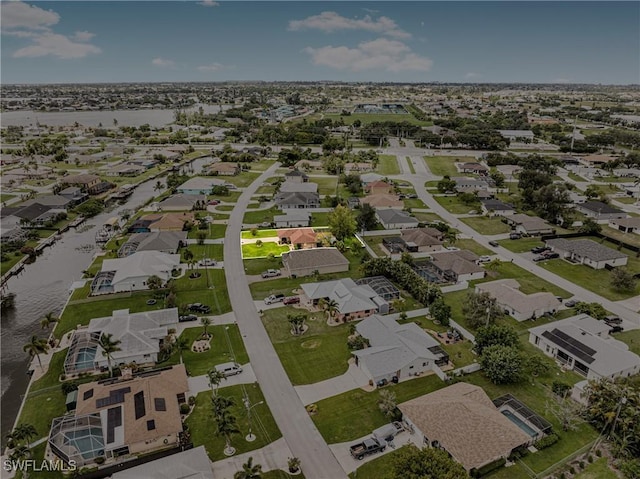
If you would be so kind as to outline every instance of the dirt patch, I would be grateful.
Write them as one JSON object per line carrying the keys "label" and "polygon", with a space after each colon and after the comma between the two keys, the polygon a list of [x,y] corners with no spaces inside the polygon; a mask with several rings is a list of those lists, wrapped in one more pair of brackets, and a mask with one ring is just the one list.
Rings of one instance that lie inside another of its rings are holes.
{"label": "dirt patch", "polygon": [[301,343],[301,347],[307,349],[314,349],[318,348],[321,344],[321,339],[313,339],[311,340],[305,341]]}

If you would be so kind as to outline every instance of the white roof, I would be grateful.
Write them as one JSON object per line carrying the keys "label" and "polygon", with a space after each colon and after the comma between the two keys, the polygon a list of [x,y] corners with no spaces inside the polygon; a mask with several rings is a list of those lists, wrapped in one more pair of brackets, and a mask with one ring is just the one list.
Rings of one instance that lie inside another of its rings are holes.
{"label": "white roof", "polygon": [[225,184],[225,181],[219,179],[199,177],[191,178],[177,188],[178,191],[189,190],[201,190],[207,192],[215,185],[221,185]]}
{"label": "white roof", "polygon": [[371,287],[367,285],[358,285],[350,278],[316,283],[308,283],[300,285],[304,292],[310,299],[315,299],[328,298],[337,302],[339,306],[339,313],[344,314],[366,310],[377,309],[379,302],[385,303]]}
{"label": "white roof", "polygon": [[156,251],[139,251],[125,258],[112,259],[104,260],[101,271],[112,271],[116,272],[110,284],[115,285],[130,278],[145,277],[156,275],[165,281],[169,279],[172,269],[180,264],[180,254],[168,254]]}
{"label": "white roof", "polygon": [[559,308],[560,302],[552,293],[546,292],[540,292],[527,295],[519,290],[520,284],[514,279],[503,279],[490,282],[482,283],[475,286],[477,290],[483,292],[487,292],[490,296],[494,297],[499,304],[507,306],[520,313],[527,315],[533,315],[537,309],[541,309],[550,310]]}
{"label": "white roof", "polygon": [[318,184],[311,182],[304,182],[284,181],[280,186],[279,191],[283,193],[298,192],[307,192],[316,193],[318,188]]}
{"label": "white roof", "polygon": [[112,475],[112,479],[214,479],[211,464],[203,445],[195,448],[149,462],[132,468],[117,472]]}

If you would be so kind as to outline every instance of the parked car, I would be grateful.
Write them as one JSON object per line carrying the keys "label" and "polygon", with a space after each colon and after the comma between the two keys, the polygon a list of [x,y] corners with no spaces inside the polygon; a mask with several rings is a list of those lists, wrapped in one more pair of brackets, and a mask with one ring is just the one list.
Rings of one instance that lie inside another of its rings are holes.
{"label": "parked car", "polygon": [[384,442],[388,442],[392,441],[395,436],[404,431],[404,427],[402,423],[398,421],[393,422],[380,427],[373,431],[373,438],[377,440],[381,443]]}
{"label": "parked car", "polygon": [[350,446],[350,452],[353,457],[358,460],[362,460],[366,456],[375,453],[379,452],[383,452],[386,448],[386,442],[383,443],[374,438],[369,438],[360,443]]}
{"label": "parked car", "polygon": [[621,326],[618,325],[611,327],[612,328],[608,331],[611,333],[616,333],[624,331],[624,328]]}
{"label": "parked car", "polygon": [[261,273],[261,277],[264,278],[277,277],[281,275],[281,274],[280,270],[270,269]]}
{"label": "parked car", "polygon": [[533,262],[538,262],[543,261],[549,258],[546,257],[541,255],[539,256],[537,256],[532,259]]}
{"label": "parked car", "polygon": [[611,325],[618,325],[622,324],[622,319],[616,316],[606,316],[604,320],[606,324]]}
{"label": "parked car", "polygon": [[485,255],[481,256],[480,257],[476,262],[478,264],[482,264],[491,262],[491,258],[489,256]]}
{"label": "parked car", "polygon": [[204,314],[207,314],[211,312],[211,308],[207,305],[205,305],[201,303],[196,303],[192,304],[188,304],[187,306],[187,310],[193,312]]}
{"label": "parked car", "polygon": [[460,248],[453,246],[448,246],[444,249],[451,251],[459,251],[460,249]]}
{"label": "parked car", "polygon": [[550,247],[546,246],[539,246],[531,249],[531,252],[535,254],[539,254],[550,250]]}
{"label": "parked car", "polygon": [[214,266],[216,265],[216,261],[212,259],[208,258],[206,258],[202,260],[201,259],[200,264],[203,266]]}
{"label": "parked car", "polygon": [[388,380],[383,378],[378,381],[377,380],[376,386],[378,387],[382,387],[388,384]]}
{"label": "parked car", "polygon": [[283,304],[288,305],[295,304],[299,304],[300,302],[300,297],[298,296],[290,296],[292,297],[288,297],[284,298],[283,303]]}
{"label": "parked car", "polygon": [[417,199],[418,197],[418,195],[414,193],[406,195],[407,198],[410,199]]}
{"label": "parked car", "polygon": [[489,241],[488,244],[493,247],[497,247],[500,246],[498,242],[494,241]]}
{"label": "parked car", "polygon": [[569,300],[565,302],[565,306],[572,308],[572,307],[576,306],[577,302],[576,300],[572,299]]}
{"label": "parked car", "polygon": [[523,238],[521,234],[516,232],[511,232],[513,233],[510,233],[509,237],[511,240],[515,240]]}
{"label": "parked car", "polygon": [[234,362],[229,362],[214,366],[216,370],[220,372],[226,377],[227,377],[239,374],[243,371],[241,366]]}
{"label": "parked car", "polygon": [[210,205],[216,205],[220,204],[220,201],[218,200],[211,200],[207,203]]}
{"label": "parked car", "polygon": [[269,305],[274,303],[281,302],[284,300],[285,296],[284,294],[273,294],[275,295],[271,295],[264,299],[265,304]]}
{"label": "parked car", "polygon": [[549,251],[542,254],[546,259],[555,259],[560,257],[560,254],[555,252],[549,252]]}
{"label": "parked car", "polygon": [[179,318],[179,322],[184,322],[195,321],[198,319],[196,315],[190,314],[186,314],[188,315],[180,315]]}

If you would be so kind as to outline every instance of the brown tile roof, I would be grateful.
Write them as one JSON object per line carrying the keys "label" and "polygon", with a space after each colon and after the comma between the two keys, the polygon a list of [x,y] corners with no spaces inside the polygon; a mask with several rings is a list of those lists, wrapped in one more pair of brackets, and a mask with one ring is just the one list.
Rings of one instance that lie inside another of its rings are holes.
{"label": "brown tile roof", "polygon": [[483,271],[485,270],[474,262],[480,258],[470,251],[464,250],[455,251],[433,254],[432,262],[442,271],[450,270],[451,271],[458,275],[463,274],[468,274]]}
{"label": "brown tile roof", "polygon": [[513,449],[528,442],[531,438],[497,410],[483,389],[477,386],[462,382],[400,404],[398,407],[430,441],[439,441],[442,447],[468,470],[478,468],[499,458],[508,456]]}
{"label": "brown tile roof", "polygon": [[139,219],[143,221],[151,221],[150,228],[162,230],[181,230],[186,222],[193,222],[195,218],[194,214],[190,212],[179,212],[175,213],[158,213],[146,215]]}
{"label": "brown tile roof", "polygon": [[313,267],[345,265],[349,264],[348,259],[335,248],[315,248],[304,250],[294,250],[282,255],[283,264],[290,272],[294,272],[299,269],[305,269]]}
{"label": "brown tile roof", "polygon": [[412,242],[419,246],[441,245],[442,243],[441,239],[443,234],[438,230],[434,228],[419,228],[415,229],[401,230],[401,238],[406,242]]}
{"label": "brown tile roof", "polygon": [[403,207],[404,203],[398,199],[396,195],[386,194],[373,194],[359,200],[361,204],[368,204],[373,207]]}

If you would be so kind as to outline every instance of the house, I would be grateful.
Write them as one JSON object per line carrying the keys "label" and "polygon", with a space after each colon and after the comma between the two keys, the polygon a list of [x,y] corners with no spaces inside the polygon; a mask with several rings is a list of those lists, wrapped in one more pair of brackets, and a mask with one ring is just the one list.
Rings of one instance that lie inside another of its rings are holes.
{"label": "house", "polygon": [[365,192],[371,195],[382,194],[390,194],[394,193],[394,187],[385,181],[378,180],[368,183],[365,187]]}
{"label": "house", "polygon": [[70,186],[61,190],[58,194],[70,200],[71,201],[70,205],[73,206],[80,204],[88,199],[88,194],[83,192],[81,189],[82,188]]}
{"label": "house", "polygon": [[373,182],[382,180],[385,178],[381,175],[376,173],[367,173],[360,175],[360,179],[361,183],[365,186]]}
{"label": "house", "polygon": [[394,194],[375,194],[359,199],[359,204],[367,204],[374,208],[385,208],[400,209],[404,208],[404,203]]}
{"label": "house", "polygon": [[503,202],[499,200],[495,199],[486,199],[481,201],[483,214],[491,216],[509,216],[515,214],[516,210],[514,206]]}
{"label": "house", "polygon": [[416,429],[416,437],[423,439],[423,446],[443,449],[468,472],[499,460],[508,458],[513,450],[532,442],[532,438],[500,411],[496,407],[481,387],[464,382],[460,382],[398,405],[404,419]]}
{"label": "house", "polygon": [[611,155],[607,155],[596,154],[592,155],[583,156],[578,158],[581,163],[587,166],[592,167],[601,167],[609,163],[617,160],[618,158]]}
{"label": "house", "polygon": [[568,240],[561,238],[546,240],[545,244],[554,251],[573,262],[583,264],[591,267],[595,269],[602,269],[606,267],[610,267],[623,266],[627,264],[628,258],[626,254],[604,246],[594,241],[586,239],[574,240]]}
{"label": "house", "polygon": [[361,319],[376,313],[385,314],[389,312],[389,303],[382,298],[368,285],[357,285],[350,277],[338,280],[315,283],[307,283],[300,285],[303,292],[301,296],[301,304],[316,308],[320,300],[335,301],[338,305],[334,318],[342,323],[350,320]]}
{"label": "house", "polygon": [[502,137],[511,141],[520,141],[524,140],[532,141],[535,136],[533,131],[529,130],[498,130],[498,132]]}
{"label": "house", "polygon": [[609,226],[620,231],[627,233],[633,233],[640,234],[640,217],[628,217],[630,218],[614,219],[609,220]]}
{"label": "house", "polygon": [[293,229],[284,229],[277,232],[280,244],[289,244],[296,249],[302,249],[315,248],[318,242],[316,232],[311,228],[295,228]]}
{"label": "house", "polygon": [[118,249],[118,257],[125,257],[140,251],[158,251],[163,253],[172,254],[178,253],[179,249],[187,244],[187,238],[188,232],[184,231],[155,231],[157,232],[139,233],[134,234]]}
{"label": "house", "polygon": [[307,174],[297,169],[293,169],[295,170],[290,171],[285,174],[285,182],[301,183],[305,183],[309,181],[309,178]]}
{"label": "house", "polygon": [[515,231],[528,236],[535,236],[547,234],[551,234],[555,231],[554,228],[541,218],[524,214],[515,214],[506,217],[507,224],[511,225],[515,230]]}
{"label": "house", "polygon": [[309,171],[314,170],[320,171],[324,169],[324,166],[322,160],[308,160],[304,159],[300,160],[294,165],[296,169]]}
{"label": "house", "polygon": [[519,290],[520,284],[514,279],[509,278],[478,284],[475,286],[475,293],[487,293],[496,300],[496,304],[508,314],[518,321],[523,321],[531,319],[535,319],[547,314],[554,314],[560,307],[562,303],[557,298],[554,294],[547,292],[541,292],[529,294],[525,294]]}
{"label": "house", "polygon": [[444,236],[442,232],[434,228],[414,228],[416,229],[402,230],[401,233],[401,238],[404,242],[406,247],[406,251],[411,252],[430,252],[442,250]]}
{"label": "house", "polygon": [[281,192],[276,195],[275,200],[276,205],[281,209],[292,209],[315,208],[320,207],[320,199],[318,193],[312,192],[295,192],[289,193]]}
{"label": "house", "polygon": [[92,295],[114,293],[148,289],[147,281],[150,276],[158,276],[164,284],[172,277],[172,270],[179,269],[180,255],[163,253],[156,251],[141,251],[125,257],[116,259],[107,259],[103,261],[101,271],[94,278],[91,285]]}
{"label": "house", "polygon": [[316,271],[320,274],[324,274],[344,272],[349,271],[349,262],[346,257],[335,248],[315,248],[311,249],[294,250],[282,255],[283,266],[289,277],[301,277],[313,275]]}
{"label": "house", "polygon": [[61,184],[80,187],[85,192],[89,194],[98,194],[106,190],[104,188],[103,183],[99,176],[91,174],[80,174],[76,175],[69,175],[61,178],[60,180]]}
{"label": "house", "polygon": [[284,215],[274,215],[274,223],[276,228],[302,227],[306,227],[310,225],[311,219],[311,215],[308,211],[287,210]]}
{"label": "house", "polygon": [[206,205],[206,195],[194,194],[179,194],[170,195],[158,204],[159,210],[172,211],[193,210],[204,209]]}
{"label": "house", "polygon": [[466,177],[451,177],[451,180],[456,183],[455,191],[462,192],[470,192],[488,190],[495,187],[495,182],[489,177],[474,178]]}
{"label": "house", "polygon": [[57,195],[42,195],[34,199],[28,200],[22,203],[21,206],[29,206],[35,203],[52,208],[52,209],[65,210],[73,206],[71,200],[63,196]]}
{"label": "house", "polygon": [[462,173],[482,175],[488,175],[489,169],[485,166],[479,163],[475,162],[469,162],[467,163],[463,163],[457,165],[459,171]]}
{"label": "house", "polygon": [[[427,280],[431,281],[429,273],[434,273],[439,277],[448,282],[459,283],[465,281],[470,281],[484,278],[486,271],[475,262],[480,258],[470,251],[464,250],[450,251],[435,253],[427,263],[416,263],[417,268],[416,272]],[[426,268],[426,272],[421,269]]]}
{"label": "house", "polygon": [[529,329],[529,342],[539,348],[548,356],[552,357],[569,369],[573,370],[591,380],[596,380],[601,378],[614,379],[618,377],[626,377],[640,373],[640,357],[629,350],[626,344],[609,336],[610,327],[603,322],[595,319],[585,314],[580,314],[569,318]]}
{"label": "house", "polygon": [[376,219],[382,224],[385,229],[398,229],[417,228],[420,222],[415,218],[411,216],[406,212],[393,209],[380,209],[376,208]]}
{"label": "house", "polygon": [[187,224],[193,224],[195,220],[194,214],[190,212],[184,212],[180,213],[157,213],[145,215],[134,221],[128,231],[134,233],[160,231],[184,231]]}
{"label": "house", "polygon": [[168,334],[168,327],[175,327],[178,323],[178,308],[173,308],[136,313],[130,313],[128,309],[113,311],[111,316],[92,319],[88,326],[78,328],[75,332],[64,362],[65,375],[71,375],[89,372],[105,371],[108,367],[108,361],[100,344],[100,338],[106,334],[110,334],[113,340],[118,340],[120,349],[111,354],[112,366],[120,366],[135,363],[139,365],[146,364],[155,364],[163,342]]}
{"label": "house", "polygon": [[188,195],[205,195],[211,192],[213,186],[222,186],[226,183],[222,180],[212,178],[192,177],[177,188],[177,192]]}
{"label": "house", "polygon": [[344,173],[348,175],[351,174],[358,174],[362,172],[367,172],[375,170],[373,163],[359,162],[349,162],[344,165]]}
{"label": "house", "polygon": [[305,193],[317,193],[318,187],[318,183],[308,182],[294,182],[284,181],[279,188],[279,193],[296,193],[300,192]]}
{"label": "house", "polygon": [[240,172],[240,168],[237,163],[220,162],[209,165],[205,168],[206,174],[216,176],[237,176]]}
{"label": "house", "polygon": [[190,479],[214,479],[210,460],[209,459],[205,447],[201,445],[195,448],[185,450],[176,454],[161,458],[124,470],[120,470],[111,475],[111,479],[173,479],[177,478]]}
{"label": "house", "polygon": [[627,213],[606,203],[599,201],[586,201],[575,206],[575,209],[590,218],[592,218],[597,222],[606,222],[612,219],[619,219],[628,217]]}
{"label": "house", "polygon": [[447,365],[449,361],[449,356],[441,347],[438,341],[413,322],[401,325],[394,318],[372,315],[356,324],[356,330],[358,334],[369,341],[370,347],[352,352],[356,364],[374,384],[383,379],[391,381],[393,377],[403,379],[430,371],[437,367]]}
{"label": "house", "polygon": [[66,214],[66,210],[54,208],[35,202],[25,206],[23,205],[16,207],[2,209],[5,210],[5,215],[11,215],[20,218],[20,222],[23,226],[32,227],[39,227],[43,226],[50,221],[55,221],[55,218],[60,214]]}
{"label": "house", "polygon": [[122,177],[134,177],[139,175],[143,173],[146,169],[145,167],[138,165],[125,163],[116,166],[105,169],[105,173],[107,176]]}
{"label": "house", "polygon": [[132,375],[129,369],[121,378],[81,384],[78,389],[75,414],[53,419],[48,441],[51,452],[67,464],[73,463],[77,466],[95,465],[96,458],[102,457],[109,461],[131,455],[144,454],[175,446],[179,443],[183,428],[179,405],[185,403],[189,392],[185,365],[176,365],[169,368]]}

